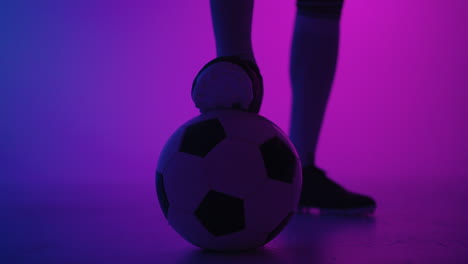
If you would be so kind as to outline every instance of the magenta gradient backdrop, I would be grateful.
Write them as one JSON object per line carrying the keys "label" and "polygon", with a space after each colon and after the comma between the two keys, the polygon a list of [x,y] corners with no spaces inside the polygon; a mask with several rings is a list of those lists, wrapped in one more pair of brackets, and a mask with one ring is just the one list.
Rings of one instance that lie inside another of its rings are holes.
{"label": "magenta gradient backdrop", "polygon": [[[154,174],[158,154],[166,140],[177,127],[198,113],[191,102],[190,91],[193,78],[200,68],[215,55],[208,1],[2,1],[0,5],[0,107],[1,111],[0,150],[0,197],[3,204],[63,204],[67,206],[76,201],[88,200],[96,205],[105,200],[118,200],[132,206],[146,202],[155,203]],[[467,1],[401,0],[381,1],[347,0],[342,18],[341,45],[337,73],[318,152],[319,165],[328,170],[340,182],[380,198],[381,193],[405,191],[408,172],[418,183],[412,186],[437,189],[437,181],[459,181],[457,189],[467,184],[468,144],[466,138],[468,131],[467,105],[468,97],[468,34],[466,14]],[[254,50],[265,80],[265,97],[261,114],[288,131],[291,92],[288,73],[288,64],[295,11],[295,1],[256,0],[253,33]],[[401,182],[401,190],[385,190],[385,182]],[[448,176],[433,180],[425,175],[435,170]]]}

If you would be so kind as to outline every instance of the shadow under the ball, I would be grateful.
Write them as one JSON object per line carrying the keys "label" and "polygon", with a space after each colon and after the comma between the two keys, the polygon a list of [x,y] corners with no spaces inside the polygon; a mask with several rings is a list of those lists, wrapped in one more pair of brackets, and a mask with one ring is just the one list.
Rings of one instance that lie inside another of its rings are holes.
{"label": "shadow under the ball", "polygon": [[246,263],[244,264],[257,263],[279,264],[288,263],[306,263],[310,264],[327,262],[326,260],[333,259],[333,250],[329,249],[338,245],[342,245],[352,243],[370,243],[368,239],[373,240],[375,233],[375,223],[376,221],[374,217],[362,217],[310,214],[296,214],[281,234],[271,242],[264,247],[254,250],[235,252],[222,252],[210,251],[196,248],[182,255],[177,264],[222,263],[228,264],[235,263]]}
{"label": "shadow under the ball", "polygon": [[245,251],[233,252],[219,252],[200,249],[195,249],[188,252],[176,263],[181,264],[217,264],[221,263],[226,264],[235,264],[239,263],[248,264],[259,263],[280,264],[284,264],[289,263],[272,249],[263,247],[258,249]]}

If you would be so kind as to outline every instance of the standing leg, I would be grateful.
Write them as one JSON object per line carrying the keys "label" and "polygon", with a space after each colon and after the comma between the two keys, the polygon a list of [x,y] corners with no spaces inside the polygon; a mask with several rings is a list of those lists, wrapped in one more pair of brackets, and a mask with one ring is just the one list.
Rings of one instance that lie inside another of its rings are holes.
{"label": "standing leg", "polygon": [[[296,15],[291,54],[290,73],[293,92],[293,103],[290,134],[304,165],[314,165],[317,145],[327,103],[332,86],[335,73],[338,53],[340,15],[342,3],[338,1],[298,1],[298,10]],[[327,11],[320,5],[330,5],[328,13],[320,13]]]}
{"label": "standing leg", "polygon": [[326,177],[325,172],[317,167],[315,163],[315,155],[320,132],[336,69],[338,53],[340,16],[343,4],[342,0],[298,0],[291,55],[290,70],[291,81],[293,92],[293,100],[290,136],[301,158],[303,169],[303,189],[300,203],[301,207],[312,207],[331,210],[340,210],[364,212],[369,212],[375,210],[375,201],[369,197],[349,192]]}

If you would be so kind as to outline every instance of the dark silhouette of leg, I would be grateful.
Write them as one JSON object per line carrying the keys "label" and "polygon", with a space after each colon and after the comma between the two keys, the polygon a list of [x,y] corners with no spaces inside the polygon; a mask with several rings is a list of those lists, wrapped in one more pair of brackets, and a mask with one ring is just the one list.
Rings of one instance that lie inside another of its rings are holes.
{"label": "dark silhouette of leg", "polygon": [[251,40],[251,28],[253,12],[254,0],[210,0],[211,13],[216,44],[217,58],[207,63],[200,71],[195,78],[192,87],[192,98],[196,106],[203,113],[214,109],[227,108],[232,108],[245,110],[251,112],[258,113],[260,108],[263,97],[263,82],[261,74],[256,64],[253,52]]}
{"label": "dark silhouette of leg", "polygon": [[323,210],[358,213],[364,213],[373,212],[375,208],[375,201],[370,197],[350,192],[328,178],[325,172],[315,165],[315,155],[320,132],[336,69],[338,53],[340,16],[343,4],[342,0],[298,0],[291,54],[290,73],[293,92],[293,100],[290,136],[301,158],[303,169],[303,188],[299,206],[307,208],[311,207]]}
{"label": "dark silhouette of leg", "polygon": [[251,29],[253,13],[254,0],[210,0],[211,13],[216,45],[217,56],[238,56],[250,60],[255,61],[252,47],[251,36]]}
{"label": "dark silhouette of leg", "polygon": [[309,6],[315,3],[311,1],[299,1],[295,22],[290,62],[290,74],[293,91],[293,99],[290,134],[291,139],[295,145],[304,165],[314,165],[316,148],[324,115],[335,73],[338,53],[339,31],[339,15],[341,3],[337,3],[333,14],[323,14]]}

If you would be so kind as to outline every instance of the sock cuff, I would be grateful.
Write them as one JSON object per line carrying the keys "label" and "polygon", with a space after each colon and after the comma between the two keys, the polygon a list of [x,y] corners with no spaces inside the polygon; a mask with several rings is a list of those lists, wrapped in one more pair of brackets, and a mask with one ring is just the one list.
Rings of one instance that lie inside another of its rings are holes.
{"label": "sock cuff", "polygon": [[343,6],[343,0],[297,0],[297,13],[300,15],[312,17],[330,18],[339,19],[341,15]]}

